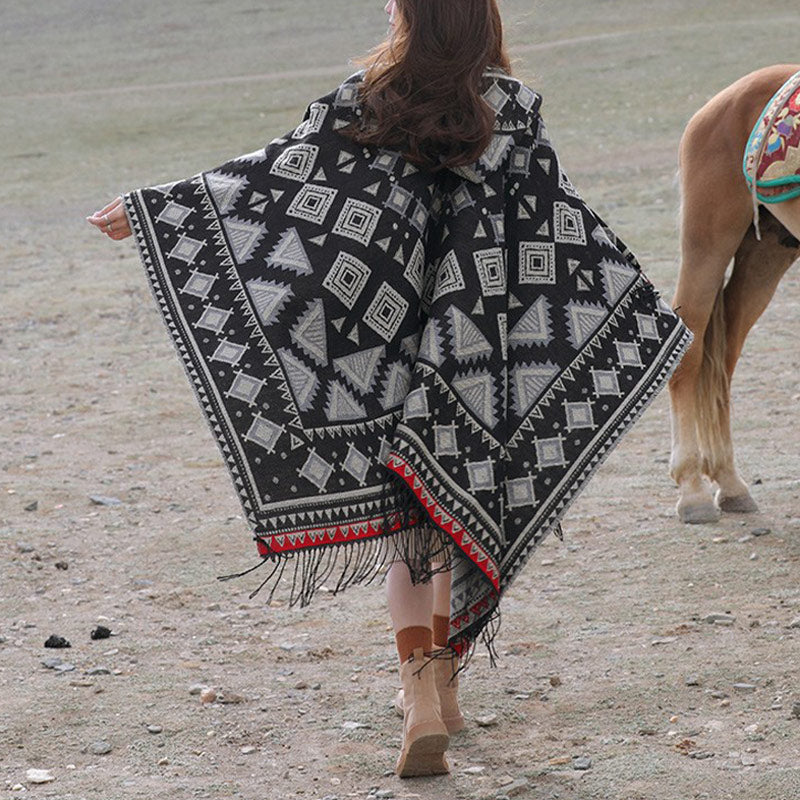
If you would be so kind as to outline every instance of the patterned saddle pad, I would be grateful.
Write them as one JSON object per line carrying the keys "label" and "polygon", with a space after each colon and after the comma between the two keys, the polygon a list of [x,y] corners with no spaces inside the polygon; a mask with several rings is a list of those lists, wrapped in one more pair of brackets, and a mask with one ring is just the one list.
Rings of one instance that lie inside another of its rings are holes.
{"label": "patterned saddle pad", "polygon": [[800,195],[800,72],[797,72],[780,88],[765,108],[751,133],[745,150],[743,169],[749,188],[753,191],[753,182],[755,178],[755,197],[762,203],[776,203]]}

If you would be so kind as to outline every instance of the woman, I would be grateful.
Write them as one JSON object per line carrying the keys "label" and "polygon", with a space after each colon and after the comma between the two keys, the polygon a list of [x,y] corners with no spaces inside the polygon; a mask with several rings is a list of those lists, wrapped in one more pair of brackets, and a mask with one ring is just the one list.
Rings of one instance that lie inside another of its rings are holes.
{"label": "woman", "polygon": [[387,586],[404,688],[395,705],[404,714],[404,738],[396,770],[401,777],[445,773],[449,736],[464,724],[456,698],[458,660],[480,636],[489,646],[497,625],[499,599],[539,542],[550,532],[605,454],[666,380],[691,336],[646,280],[632,255],[581,200],[560,166],[538,113],[540,96],[511,77],[496,0],[396,0],[385,7],[393,22],[388,39],[364,60],[365,69],[310,106],[299,128],[259,150],[188,180],[129,193],[89,219],[113,240],[135,235],[159,305],[236,483],[262,558],[274,567],[266,579],[273,591],[287,585],[291,601],[307,603],[323,581],[336,588],[371,580],[389,563]]}

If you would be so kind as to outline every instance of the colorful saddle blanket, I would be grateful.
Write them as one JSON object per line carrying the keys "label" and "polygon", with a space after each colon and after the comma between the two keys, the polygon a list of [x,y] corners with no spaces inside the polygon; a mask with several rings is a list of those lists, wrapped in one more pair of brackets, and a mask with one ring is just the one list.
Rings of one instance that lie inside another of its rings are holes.
{"label": "colorful saddle blanket", "polygon": [[745,151],[743,169],[749,187],[754,193],[754,199],[764,203],[777,203],[800,195],[800,72],[797,72],[778,90],[764,110],[750,135]]}

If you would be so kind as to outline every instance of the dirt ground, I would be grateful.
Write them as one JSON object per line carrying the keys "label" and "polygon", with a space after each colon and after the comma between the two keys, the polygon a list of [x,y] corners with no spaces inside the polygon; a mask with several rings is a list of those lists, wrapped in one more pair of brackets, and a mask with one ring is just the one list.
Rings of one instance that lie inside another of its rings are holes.
{"label": "dirt ground", "polygon": [[[504,600],[497,669],[480,651],[461,683],[468,728],[452,742],[450,777],[401,781],[391,775],[402,725],[390,706],[399,675],[381,586],[325,595],[303,610],[248,599],[258,575],[222,584],[215,577],[253,564],[255,552],[232,485],[159,319],[132,244],[114,245],[93,233],[82,217],[121,191],[186,176],[253,149],[293,126],[304,106],[350,72],[346,60],[375,42],[385,29],[380,0],[140,0],[135,4],[45,0],[0,8],[0,232],[0,797],[111,800],[134,798],[400,798],[486,800],[505,796],[551,800],[796,800],[800,795],[800,349],[800,273],[792,270],[747,344],[735,386],[738,458],[763,512],[702,527],[681,527],[674,515],[675,491],[667,474],[668,402],[663,394],[609,460],[565,519],[566,543],[547,540]],[[669,298],[677,273],[675,151],[684,122],[716,90],[759,65],[797,59],[797,0],[775,0],[757,7],[739,0],[539,0],[504,0],[507,28],[520,73],[545,94],[544,118],[574,183],[640,256],[649,274]],[[224,702],[203,704],[191,688],[212,686]],[[70,639],[71,649],[44,649],[51,633]],[[48,769],[54,781],[32,784],[29,769]],[[114,632],[108,640],[89,639],[98,624]],[[117,499],[114,505],[96,505],[89,495]],[[474,720],[494,714],[491,728]]]}

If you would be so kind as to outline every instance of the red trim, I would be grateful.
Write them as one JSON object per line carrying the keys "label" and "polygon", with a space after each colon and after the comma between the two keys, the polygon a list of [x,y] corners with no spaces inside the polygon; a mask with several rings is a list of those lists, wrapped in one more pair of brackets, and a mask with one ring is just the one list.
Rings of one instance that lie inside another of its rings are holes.
{"label": "red trim", "polygon": [[[370,519],[325,527],[311,528],[303,528],[279,534],[274,534],[268,537],[256,537],[258,551],[261,556],[290,552],[305,548],[329,544],[341,544],[371,538],[384,531],[382,525],[385,517],[381,516]],[[390,530],[398,530],[401,526],[401,520],[399,514]]]}
{"label": "red trim", "polygon": [[499,571],[496,564],[479,542],[467,532],[462,524],[434,498],[422,479],[402,457],[392,451],[386,466],[400,476],[414,493],[420,502],[425,507],[434,523],[451,535],[454,541],[471,560],[486,576],[494,588],[499,594]]}

